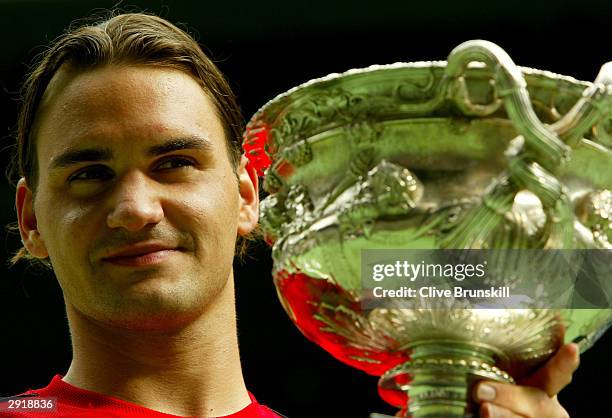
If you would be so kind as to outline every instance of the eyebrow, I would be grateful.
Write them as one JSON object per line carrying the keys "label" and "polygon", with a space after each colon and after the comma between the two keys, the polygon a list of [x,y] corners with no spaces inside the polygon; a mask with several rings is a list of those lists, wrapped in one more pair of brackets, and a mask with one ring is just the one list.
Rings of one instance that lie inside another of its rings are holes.
{"label": "eyebrow", "polygon": [[106,161],[112,159],[112,151],[108,148],[85,148],[83,149],[69,149],[53,159],[50,166],[51,169],[56,169],[69,167],[78,163],[87,162]]}
{"label": "eyebrow", "polygon": [[[81,148],[79,149],[69,149],[59,155],[53,159],[50,165],[51,169],[56,169],[69,167],[73,165],[85,162],[94,162],[107,161],[113,159],[113,151],[109,148]],[[207,152],[211,152],[213,148],[211,143],[208,139],[197,136],[190,137],[171,139],[161,144],[152,146],[145,152],[149,156],[159,156],[170,152],[188,149],[197,149]]]}
{"label": "eyebrow", "polygon": [[187,149],[196,149],[208,152],[211,152],[213,148],[211,143],[207,138],[196,136],[192,136],[190,137],[173,139],[169,140],[162,144],[153,146],[148,149],[147,154],[150,156],[159,156],[170,152]]}

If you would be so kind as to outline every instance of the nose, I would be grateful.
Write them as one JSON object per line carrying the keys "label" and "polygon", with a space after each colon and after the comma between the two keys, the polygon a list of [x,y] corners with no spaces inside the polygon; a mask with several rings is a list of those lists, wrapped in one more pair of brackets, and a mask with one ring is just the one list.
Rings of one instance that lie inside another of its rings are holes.
{"label": "nose", "polygon": [[163,219],[164,213],[156,188],[151,184],[143,173],[133,172],[125,175],[117,181],[111,197],[111,209],[107,217],[107,226],[110,228],[122,228],[128,231],[137,231],[149,225],[153,225],[158,223]]}

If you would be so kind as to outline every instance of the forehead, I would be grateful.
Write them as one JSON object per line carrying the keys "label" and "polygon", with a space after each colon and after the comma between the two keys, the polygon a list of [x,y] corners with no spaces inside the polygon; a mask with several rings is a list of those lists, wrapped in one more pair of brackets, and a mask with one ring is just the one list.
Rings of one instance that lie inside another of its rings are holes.
{"label": "forehead", "polygon": [[41,165],[63,150],[80,145],[100,145],[101,141],[106,146],[150,146],[152,142],[165,140],[169,136],[198,136],[207,138],[214,145],[222,146],[225,141],[223,127],[215,107],[197,81],[188,74],[179,70],[149,66],[108,66],[85,71],[77,71],[67,67],[61,68],[52,79],[41,101],[34,133],[36,137],[38,154]]}

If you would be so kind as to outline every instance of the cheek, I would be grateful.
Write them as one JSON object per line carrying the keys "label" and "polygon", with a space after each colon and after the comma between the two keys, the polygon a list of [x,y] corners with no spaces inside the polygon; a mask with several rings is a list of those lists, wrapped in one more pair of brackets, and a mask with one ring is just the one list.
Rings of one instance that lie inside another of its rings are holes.
{"label": "cheek", "polygon": [[184,199],[180,205],[182,212],[179,217],[178,222],[188,222],[193,224],[192,228],[197,235],[201,235],[198,240],[205,240],[200,245],[220,247],[224,248],[233,247],[237,232],[238,208],[239,204],[238,197],[237,184],[231,182],[231,178],[209,184],[205,187],[199,187],[191,193],[192,199]]}
{"label": "cheek", "polygon": [[92,235],[92,229],[97,223],[95,205],[90,206],[71,203],[60,197],[52,198],[43,197],[34,205],[37,216],[38,227],[46,245],[52,261],[65,259],[76,260],[82,260],[82,257],[75,257],[76,254],[85,252],[89,249],[87,243]]}

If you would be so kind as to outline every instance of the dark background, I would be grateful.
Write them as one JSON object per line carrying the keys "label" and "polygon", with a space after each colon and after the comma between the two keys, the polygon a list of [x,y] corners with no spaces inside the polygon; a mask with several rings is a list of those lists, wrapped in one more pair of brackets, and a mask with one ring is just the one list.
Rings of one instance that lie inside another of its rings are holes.
{"label": "dark background", "polygon": [[[521,65],[548,70],[592,81],[603,63],[611,58],[610,31],[612,8],[609,1],[588,0],[569,2],[549,0],[499,3],[491,1],[401,1],[340,2],[316,0],[300,3],[271,0],[246,2],[133,1],[119,5],[126,10],[147,10],[187,26],[205,46],[234,85],[247,118],[273,96],[312,78],[357,67],[403,61],[444,59],[453,47],[465,40],[480,38],[498,43]],[[393,412],[376,395],[376,379],[345,366],[300,335],[278,303],[270,274],[271,264],[269,251],[262,245],[253,249],[253,258],[236,270],[240,343],[247,385],[261,401],[291,417],[366,417],[369,412]],[[9,269],[3,262],[0,266],[0,396],[17,393],[32,387],[44,387],[55,373],[64,372],[70,362],[68,334],[60,290],[52,277],[21,266]],[[0,0],[0,163],[5,167],[16,121],[18,87],[33,57],[74,19],[88,15],[95,9],[113,7],[114,1],[84,1]],[[612,337],[608,332],[597,345],[582,356],[582,365],[569,388],[559,396],[573,418],[603,417],[610,409],[612,363],[610,352]],[[14,222],[13,190],[4,179],[0,185],[0,225]],[[17,236],[1,231],[0,250],[3,261],[18,247]]]}

